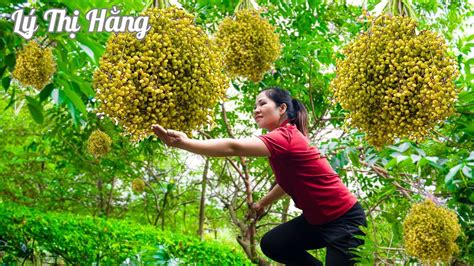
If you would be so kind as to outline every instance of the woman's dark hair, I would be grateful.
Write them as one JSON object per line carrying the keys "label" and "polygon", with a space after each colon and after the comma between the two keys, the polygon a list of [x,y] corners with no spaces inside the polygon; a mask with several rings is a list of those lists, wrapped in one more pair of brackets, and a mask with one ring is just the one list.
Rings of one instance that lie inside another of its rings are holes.
{"label": "woman's dark hair", "polygon": [[290,93],[286,90],[282,89],[278,87],[271,87],[264,90],[266,96],[275,102],[277,107],[278,107],[285,103],[287,107],[286,111],[289,121],[289,123],[294,124],[303,135],[308,136],[308,132],[307,125],[308,124],[307,111],[303,103],[300,101],[291,97]]}

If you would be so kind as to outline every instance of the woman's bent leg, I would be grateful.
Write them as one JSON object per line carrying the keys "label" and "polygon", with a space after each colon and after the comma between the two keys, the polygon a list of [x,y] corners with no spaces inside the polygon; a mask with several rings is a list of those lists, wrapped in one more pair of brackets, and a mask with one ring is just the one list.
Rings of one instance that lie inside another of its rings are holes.
{"label": "woman's bent leg", "polygon": [[326,266],[345,266],[354,265],[355,261],[353,260],[356,256],[350,251],[353,249],[364,244],[363,240],[355,237],[355,235],[365,235],[360,229],[359,226],[366,226],[367,223],[364,211],[359,203],[356,203],[353,208],[336,221],[335,221],[341,229],[340,232],[345,235],[340,238],[335,235],[332,236],[338,238],[327,245]]}
{"label": "woman's bent leg", "polygon": [[351,266],[355,264],[355,261],[353,260],[356,256],[351,253],[351,249],[363,244],[363,241],[357,238],[353,237],[349,237],[345,239],[342,239],[336,243],[332,243],[328,245],[327,249],[326,258],[326,266]]}
{"label": "woman's bent leg", "polygon": [[322,263],[307,252],[306,250],[322,248],[326,246],[325,242],[317,231],[305,220],[303,216],[300,216],[288,222],[275,227],[264,235],[260,243],[263,253],[270,258],[275,261],[289,265],[323,265]]}

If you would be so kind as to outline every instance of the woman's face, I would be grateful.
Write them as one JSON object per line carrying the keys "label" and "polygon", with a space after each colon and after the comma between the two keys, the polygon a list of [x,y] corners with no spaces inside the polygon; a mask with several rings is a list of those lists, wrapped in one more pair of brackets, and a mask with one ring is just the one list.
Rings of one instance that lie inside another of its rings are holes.
{"label": "woman's face", "polygon": [[266,96],[265,92],[262,92],[257,96],[254,108],[254,118],[259,128],[263,128],[270,131],[278,127],[286,118],[286,104],[283,104],[277,107],[275,102]]}

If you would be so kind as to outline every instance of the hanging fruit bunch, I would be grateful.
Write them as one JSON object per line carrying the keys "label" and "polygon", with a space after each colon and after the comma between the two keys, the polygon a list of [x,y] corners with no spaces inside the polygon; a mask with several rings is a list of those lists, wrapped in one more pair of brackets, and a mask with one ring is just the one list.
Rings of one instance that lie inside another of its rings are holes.
{"label": "hanging fruit bunch", "polygon": [[461,231],[456,214],[452,211],[441,206],[437,206],[433,201],[427,199],[422,203],[418,203],[413,205],[403,224],[404,242],[406,253],[417,258],[428,265],[438,262],[448,262],[452,255],[459,250],[455,242]]}
{"label": "hanging fruit bunch", "polygon": [[131,185],[132,191],[137,194],[141,194],[145,189],[146,185],[143,179],[139,178],[136,178],[132,180]]}
{"label": "hanging fruit bunch", "polygon": [[242,0],[237,7],[233,18],[227,17],[223,21],[219,26],[216,36],[216,40],[224,54],[225,68],[227,72],[232,78],[239,77],[243,77],[256,82],[262,80],[265,73],[270,70],[273,64],[279,56],[281,51],[281,47],[278,34],[275,33],[275,27],[270,24],[267,20],[260,17],[259,11],[255,10],[250,0]]}
{"label": "hanging fruit bunch", "polygon": [[44,47],[34,40],[27,43],[17,54],[15,66],[12,74],[14,78],[18,80],[22,86],[31,86],[38,90],[42,90],[45,86],[51,82],[51,79],[56,70],[56,64],[51,47]]}
{"label": "hanging fruit bunch", "polygon": [[418,141],[422,140],[433,127],[444,120],[455,112],[453,107],[458,91],[453,82],[458,75],[455,59],[448,54],[448,48],[444,39],[436,33],[428,30],[418,31],[416,21],[407,15],[413,14],[412,9],[403,1],[388,1],[388,14],[383,14],[372,20],[372,24],[368,30],[360,35],[343,49],[345,59],[337,62],[336,76],[331,84],[337,102],[350,113],[346,116],[346,125],[355,127],[364,132],[369,143],[378,147],[388,144],[392,144],[396,138],[407,138]]}
{"label": "hanging fruit bunch", "polygon": [[[100,61],[100,67],[94,74],[94,86],[97,98],[100,102],[99,111],[104,113],[119,123],[132,138],[137,141],[147,137],[152,134],[151,125],[159,124],[166,128],[170,128],[188,133],[209,122],[213,116],[212,109],[224,98],[228,80],[224,74],[221,56],[216,47],[203,30],[193,24],[194,17],[183,10],[175,7],[166,8],[151,8],[143,12],[141,16],[149,16],[149,23],[151,28],[143,40],[138,40],[132,33],[123,33],[111,36],[107,43],[106,50]],[[167,5],[161,1],[161,5]]]}
{"label": "hanging fruit bunch", "polygon": [[105,155],[111,151],[112,140],[111,139],[107,134],[99,130],[96,130],[91,133],[87,142],[87,149],[90,154],[97,158]]}

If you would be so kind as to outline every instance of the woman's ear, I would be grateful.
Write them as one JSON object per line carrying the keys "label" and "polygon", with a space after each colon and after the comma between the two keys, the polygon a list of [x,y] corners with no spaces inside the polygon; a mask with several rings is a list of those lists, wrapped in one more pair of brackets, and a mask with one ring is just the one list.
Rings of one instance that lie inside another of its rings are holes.
{"label": "woman's ear", "polygon": [[280,115],[282,115],[286,112],[287,108],[287,107],[286,103],[282,103],[279,107],[279,111]]}

